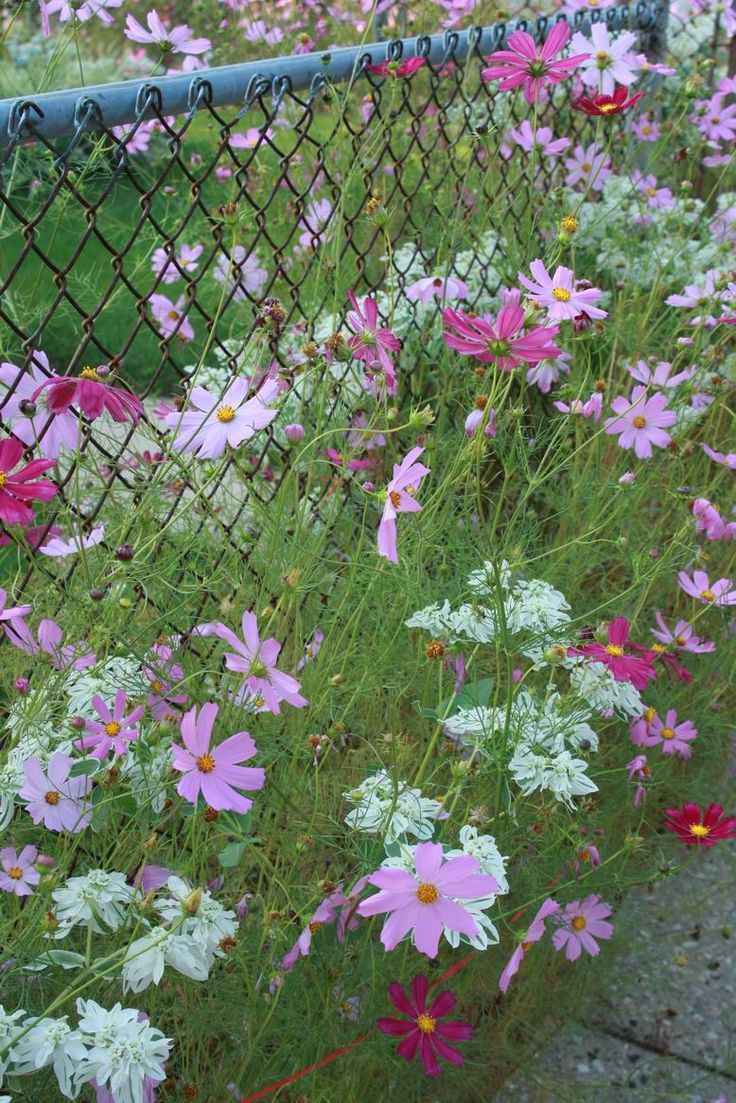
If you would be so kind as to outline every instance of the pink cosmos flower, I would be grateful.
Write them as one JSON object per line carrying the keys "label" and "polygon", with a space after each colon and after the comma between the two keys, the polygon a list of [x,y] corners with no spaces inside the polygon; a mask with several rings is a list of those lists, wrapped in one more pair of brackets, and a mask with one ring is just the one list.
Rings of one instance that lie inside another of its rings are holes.
{"label": "pink cosmos flower", "polygon": [[715,450],[703,442],[701,446],[705,454],[714,462],[728,467],[732,469],[736,469],[736,452],[732,453],[725,453]]}
{"label": "pink cosmos flower", "polygon": [[[466,436],[473,437],[481,423],[486,416],[485,409],[480,409],[476,407],[467,415],[464,425],[464,429]],[[497,435],[496,411],[492,408],[487,417],[487,421],[484,430],[484,435],[492,438]]]}
{"label": "pink cosmos flower", "polygon": [[334,228],[334,224],[330,225],[334,208],[329,199],[321,198],[310,202],[298,224],[304,231],[300,236],[298,249],[315,251],[327,238]]}
{"label": "pink cosmos flower", "polygon": [[165,25],[156,11],[152,10],[147,14],[146,21],[149,29],[147,30],[131,15],[127,14],[124,35],[136,43],[156,45],[162,53],[182,53],[192,55],[204,54],[212,45],[208,38],[194,38],[192,30],[187,24],[179,24],[170,29]]}
{"label": "pink cosmos flower", "polygon": [[538,127],[535,132],[529,120],[524,119],[518,129],[511,129],[509,134],[519,147],[530,153],[536,148],[545,156],[552,157],[557,157],[570,146],[570,139],[566,137],[554,139],[552,130],[547,127]]}
{"label": "pink cosmos flower", "polygon": [[632,182],[639,192],[646,198],[648,206],[654,209],[670,208],[676,203],[672,191],[668,187],[661,188],[657,186],[657,180],[653,173],[645,175],[637,171],[632,175]]}
{"label": "pink cosmos flower", "polygon": [[684,570],[678,573],[678,583],[683,591],[697,600],[706,605],[726,606],[736,604],[736,590],[731,589],[732,583],[730,579],[723,578],[711,583],[708,574],[701,570],[695,570],[691,578]]}
{"label": "pink cosmos flower", "polygon": [[565,179],[565,184],[571,188],[581,184],[587,190],[600,191],[611,174],[610,161],[605,151],[593,142],[586,146],[578,145],[564,161],[568,174]]}
{"label": "pink cosmos flower", "polygon": [[38,851],[36,847],[28,845],[18,854],[15,848],[7,847],[0,849],[0,889],[12,893],[20,897],[33,895],[33,886],[39,885],[40,874],[36,869],[34,864],[38,856]]}
{"label": "pink cosmos flower", "polygon": [[234,149],[255,149],[266,139],[270,139],[274,137],[274,131],[270,128],[263,129],[256,127],[252,127],[247,130],[246,135],[239,132],[232,133],[228,138],[228,145]]}
{"label": "pink cosmos flower", "polygon": [[723,815],[724,809],[720,804],[712,803],[701,813],[700,806],[688,801],[679,809],[667,809],[665,826],[676,834],[685,845],[711,847],[721,841],[736,836],[736,817]]}
{"label": "pink cosmos flower", "polygon": [[35,657],[43,653],[50,656],[52,667],[56,670],[74,669],[79,671],[93,666],[97,661],[95,654],[88,647],[85,641],[80,641],[75,645],[62,645],[63,631],[57,623],[50,619],[45,619],[40,622],[36,639],[23,619],[16,619],[3,626],[7,637],[14,646]]}
{"label": "pink cosmos flower", "polygon": [[305,645],[304,654],[297,664],[297,671],[301,671],[306,665],[314,660],[319,655],[324,639],[324,634],[323,629],[316,627],[310,641]]}
{"label": "pink cosmos flower", "polygon": [[609,624],[606,644],[593,642],[574,647],[567,647],[568,656],[584,656],[607,667],[616,681],[629,682],[640,690],[644,690],[649,682],[657,679],[657,674],[652,665],[653,652],[644,650],[641,657],[626,653],[627,644],[633,647],[629,640],[629,623],[626,617],[621,616],[613,619]]}
{"label": "pink cosmos flower", "polygon": [[529,293],[528,298],[542,306],[547,307],[547,320],[552,321],[573,320],[582,313],[593,319],[601,319],[607,316],[607,312],[593,305],[603,295],[599,289],[593,287],[575,291],[574,272],[563,265],[558,266],[553,276],[549,275],[542,260],[537,258],[529,266],[534,282],[519,272],[518,276],[519,280]]}
{"label": "pink cosmos flower", "polygon": [[0,521],[9,525],[18,524],[29,525],[34,519],[33,507],[26,503],[30,501],[49,501],[57,492],[59,488],[55,483],[38,477],[54,465],[54,461],[50,459],[31,461],[13,473],[23,457],[23,446],[18,440],[8,437],[0,442]]}
{"label": "pink cosmos flower", "polygon": [[[704,139],[710,143],[717,143],[721,141],[730,142],[736,139],[736,104],[725,105],[726,94],[718,92],[708,101],[695,101],[696,112],[693,117],[693,121],[700,131]],[[697,112],[698,108],[704,109],[702,115]]]}
{"label": "pink cosmos flower", "polygon": [[625,449],[634,448],[636,455],[642,459],[652,458],[652,445],[665,449],[671,442],[671,437],[664,429],[674,425],[676,421],[676,414],[667,408],[667,397],[660,392],[646,398],[647,391],[645,386],[634,386],[630,400],[623,396],[617,396],[610,405],[616,416],[606,419],[605,432],[610,435],[619,435],[619,446]]}
{"label": "pink cosmos flower", "polygon": [[429,984],[427,976],[419,975],[412,980],[412,1000],[408,997],[401,985],[396,982],[389,983],[388,992],[392,1003],[406,1018],[378,1018],[376,1025],[384,1034],[403,1038],[395,1051],[407,1061],[411,1061],[418,1050],[427,1076],[439,1076],[441,1071],[438,1056],[458,1067],[464,1063],[464,1056],[446,1042],[471,1041],[473,1029],[470,1023],[456,1021],[444,1023],[440,1021],[448,1016],[456,1006],[456,998],[450,990],[441,991],[427,1007]]}
{"label": "pink cosmos flower", "polygon": [[195,805],[200,794],[207,805],[217,810],[228,810],[238,813],[247,813],[252,806],[252,800],[236,790],[261,790],[265,783],[265,769],[241,766],[258,752],[256,746],[248,731],[236,733],[211,748],[212,730],[218,714],[218,704],[207,702],[201,706],[198,716],[196,706],[185,713],[181,721],[181,733],[184,747],[172,743],[174,769],[185,774],[176,787],[178,794]]}
{"label": "pink cosmos flower", "polygon": [[595,422],[599,421],[602,414],[603,402],[603,393],[595,391],[588,400],[584,401],[575,399],[569,404],[556,400],[553,404],[559,411],[568,414],[588,417],[592,417]]}
{"label": "pink cosmos flower", "polygon": [[651,780],[651,770],[647,763],[647,756],[641,753],[631,760],[626,765],[629,781],[637,781],[633,803],[634,807],[640,807],[645,803],[647,792],[647,786]]}
{"label": "pink cosmos flower", "polygon": [[365,362],[375,369],[375,361],[379,362],[384,371],[393,372],[394,366],[390,353],[398,351],[402,344],[391,330],[378,326],[378,309],[375,297],[367,296],[359,306],[353,291],[349,290],[347,295],[353,308],[346,316],[346,321],[354,336],[350,338],[349,343],[354,358]]}
{"label": "pink cosmos flower", "polygon": [[172,685],[182,681],[184,677],[183,668],[174,661],[172,648],[166,643],[157,643],[150,648],[146,655],[142,672],[150,684],[146,704],[154,720],[161,720],[167,717],[173,718],[177,716],[176,707],[188,703],[187,693],[173,694]]}
{"label": "pink cosmos flower", "polygon": [[32,608],[30,604],[25,604],[20,606],[10,607],[6,605],[8,596],[7,591],[0,587],[0,622],[9,622],[11,625],[16,619],[24,617],[30,613]]}
{"label": "pink cosmos flower", "polygon": [[409,301],[431,302],[434,298],[441,301],[468,298],[468,291],[467,284],[462,280],[453,276],[441,277],[435,276],[422,278],[412,283],[406,290],[405,295]]}
{"label": "pink cosmos flower", "polygon": [[386,496],[377,535],[378,553],[393,563],[398,563],[396,540],[396,516],[402,512],[420,512],[422,507],[413,497],[424,478],[431,470],[417,461],[424,451],[424,447],[416,446],[401,461],[393,466],[393,475],[386,488]]}
{"label": "pink cosmos flower", "polygon": [[667,711],[664,722],[658,715],[654,716],[648,726],[648,731],[641,744],[648,747],[660,745],[664,754],[676,754],[685,759],[689,759],[692,753],[689,743],[697,737],[698,732],[692,721],[687,720],[677,724],[677,712],[673,709]]}
{"label": "pink cosmos flower", "polygon": [[251,389],[251,381],[245,377],[239,377],[231,382],[221,397],[214,395],[204,387],[196,386],[191,389],[188,408],[182,413],[176,411],[165,418],[166,426],[177,433],[172,445],[176,451],[192,452],[202,459],[216,459],[223,455],[227,446],[236,449],[273,421],[279,412],[270,405],[277,397],[280,390],[278,380],[268,379],[250,398],[246,397]]}
{"label": "pink cosmos flower", "polygon": [[562,352],[557,358],[544,361],[528,369],[526,379],[528,383],[537,386],[542,393],[548,394],[554,384],[558,382],[562,374],[569,374],[571,357],[569,353]]}
{"label": "pink cosmos flower", "polygon": [[446,308],[441,312],[446,329],[443,334],[445,342],[449,347],[465,355],[471,355],[481,363],[493,362],[501,371],[510,371],[522,363],[535,364],[557,357],[562,351],[553,343],[559,332],[559,327],[535,327],[524,334],[525,314],[519,304],[509,304],[502,307],[494,324],[492,317],[487,315],[472,318],[461,310]]}
{"label": "pink cosmos flower", "polygon": [[[41,456],[50,459],[57,459],[62,448],[73,450],[77,448],[80,432],[77,417],[71,412],[52,414],[46,406],[47,395],[38,391],[50,378],[60,379],[51,372],[46,355],[42,352],[34,352],[32,361],[26,368],[20,368],[9,362],[0,363],[0,387],[14,390],[12,394],[4,400],[0,395],[0,406],[3,421],[17,438],[29,447],[37,446]],[[36,413],[28,413],[31,402],[37,407]],[[38,402],[32,397],[38,395]]]}
{"label": "pink cosmos flower", "polygon": [[67,22],[76,19],[80,22],[85,22],[96,16],[105,24],[109,26],[114,22],[113,17],[107,9],[120,7],[125,0],[71,0],[43,0],[43,7],[46,18],[52,14],[58,14],[60,22]]}
{"label": "pink cosmos flower", "polygon": [[282,700],[296,708],[304,707],[308,702],[299,692],[299,682],[290,675],[278,670],[275,665],[282,647],[274,637],[260,642],[256,616],[253,612],[245,611],[242,617],[242,640],[229,628],[220,622],[201,625],[194,629],[194,634],[202,636],[216,635],[234,648],[235,653],[224,652],[225,664],[228,669],[245,675],[245,681],[238,697],[255,706],[257,710],[267,710],[278,716]]}
{"label": "pink cosmos flower", "polygon": [[569,29],[565,21],[559,21],[550,31],[541,47],[537,47],[531,35],[524,31],[518,30],[509,35],[507,43],[509,49],[494,52],[487,60],[492,64],[480,71],[483,81],[500,80],[499,90],[504,91],[513,89],[523,85],[526,102],[532,104],[540,98],[540,94],[545,85],[554,85],[568,78],[572,71],[589,57],[587,53],[562,59],[556,57],[571,38]]}
{"label": "pink cosmos flower", "polygon": [[401,61],[385,61],[375,65],[367,65],[366,68],[373,73],[385,77],[407,77],[412,75],[426,64],[424,58],[414,56]]}
{"label": "pink cosmos flower", "polygon": [[184,295],[180,296],[175,305],[166,295],[156,293],[149,296],[149,302],[152,314],[158,325],[159,332],[163,337],[168,339],[175,336],[182,341],[191,341],[194,337],[194,330],[186,315],[187,303]]}
{"label": "pink cosmos flower", "polygon": [[695,285],[686,285],[682,294],[673,294],[664,299],[667,305],[686,308],[693,308],[700,307],[705,303],[718,298],[718,293],[716,289],[716,283],[720,274],[716,269],[709,269],[703,277],[703,286]]}
{"label": "pink cosmos flower", "polygon": [[65,540],[59,536],[55,536],[48,540],[38,548],[39,553],[52,558],[63,558],[79,553],[83,550],[87,550],[101,543],[104,537],[104,525],[99,525],[86,536],[79,531],[72,530],[71,539]]}
{"label": "pink cosmos flower", "polygon": [[361,413],[355,416],[352,421],[352,428],[347,437],[348,444],[353,448],[359,451],[373,451],[385,447],[386,441],[384,434],[367,428],[368,424],[365,414]]}
{"label": "pink cosmos flower", "polygon": [[640,359],[633,365],[627,364],[626,369],[633,378],[644,385],[658,387],[664,389],[673,388],[690,379],[694,375],[696,368],[692,366],[674,374],[672,364],[668,362],[657,362],[653,369],[646,361]]}
{"label": "pink cosmos flower", "polygon": [[563,924],[552,936],[553,947],[558,951],[566,948],[565,957],[570,961],[578,960],[583,949],[592,956],[596,956],[600,949],[595,939],[607,940],[612,937],[614,928],[607,920],[613,910],[594,893],[584,900],[571,902],[558,914],[557,921]]}
{"label": "pink cosmos flower", "polygon": [[513,952],[499,979],[499,988],[502,993],[506,993],[511,980],[518,972],[525,955],[534,943],[538,942],[543,936],[546,930],[545,923],[546,919],[559,911],[559,905],[555,900],[550,898],[543,902],[525,934],[523,939]]}
{"label": "pink cosmos flower", "polygon": [[259,43],[263,42],[267,45],[276,45],[284,38],[284,32],[278,27],[268,28],[265,22],[261,19],[255,20],[246,20],[241,23],[242,30],[247,41],[254,43]]}
{"label": "pink cosmos flower", "polygon": [[57,751],[51,755],[45,773],[38,757],[34,756],[25,761],[23,765],[25,781],[18,794],[26,802],[26,809],[36,825],[42,823],[49,830],[78,832],[88,826],[92,816],[91,807],[85,799],[91,788],[91,781],[87,776],[69,777],[74,760],[69,756]]}
{"label": "pink cosmos flower", "polygon": [[168,251],[162,247],[156,248],[151,257],[151,265],[153,273],[161,276],[161,281],[165,284],[171,284],[181,278],[184,272],[195,272],[198,266],[198,260],[204,249],[203,245],[192,246],[182,243],[178,254]]}
{"label": "pink cosmos flower", "polygon": [[226,284],[234,302],[241,302],[258,295],[268,281],[268,272],[260,266],[257,254],[247,251],[243,245],[237,244],[231,249],[232,265],[225,254],[220,255],[212,271],[213,278],[222,285]]}
{"label": "pink cosmos flower", "polygon": [[696,520],[696,532],[702,532],[709,541],[726,541],[730,539],[736,539],[736,522],[725,522],[718,508],[705,498],[696,498],[693,502],[691,508],[692,513]]}
{"label": "pink cosmos flower", "polygon": [[368,877],[369,883],[382,890],[358,904],[358,913],[364,917],[390,912],[381,932],[381,940],[386,951],[390,951],[412,930],[412,943],[418,951],[432,958],[437,956],[440,936],[445,928],[462,933],[473,939],[479,932],[471,913],[458,900],[469,901],[498,893],[498,885],[493,877],[480,873],[480,862],[471,856],[453,858],[443,863],[443,850],[441,844],[421,843],[414,848],[413,857],[416,875],[397,868],[381,868]]}
{"label": "pink cosmos flower", "polygon": [[651,629],[652,635],[662,643],[671,645],[673,648],[692,653],[707,653],[715,650],[715,643],[704,640],[695,635],[692,626],[685,620],[679,620],[672,631],[667,626],[660,612],[656,611],[655,618],[659,630]]}
{"label": "pink cosmos flower", "polygon": [[281,968],[289,972],[301,956],[309,956],[314,935],[323,926],[336,920],[339,910],[346,900],[339,888],[321,902],[292,947],[281,961]]}
{"label": "pink cosmos flower", "polygon": [[116,692],[112,713],[109,707],[99,695],[94,696],[91,703],[102,721],[87,721],[85,731],[89,733],[73,743],[78,748],[84,750],[91,748],[91,757],[103,760],[112,750],[114,759],[128,752],[130,743],[134,742],[140,737],[139,724],[144,712],[143,706],[138,706],[126,714],[128,706],[127,695],[122,688]]}
{"label": "pink cosmos flower", "polygon": [[46,405],[52,414],[67,414],[72,404],[76,405],[83,415],[91,419],[97,419],[106,409],[115,422],[122,423],[129,419],[135,425],[144,411],[143,402],[130,392],[106,383],[98,368],[84,367],[77,377],[68,376],[56,377],[45,381],[33,394],[32,399],[35,403],[42,391],[47,390]]}
{"label": "pink cosmos flower", "polygon": [[611,95],[614,91],[616,84],[629,86],[636,81],[640,67],[637,56],[630,52],[630,48],[636,44],[636,35],[628,31],[624,31],[611,38],[606,23],[592,23],[590,40],[577,31],[571,38],[571,48],[588,56],[581,66],[579,75],[583,84],[599,93]]}
{"label": "pink cosmos flower", "polygon": [[659,124],[656,120],[646,117],[634,120],[631,128],[633,133],[640,141],[649,142],[654,142],[658,141],[661,135],[661,129]]}

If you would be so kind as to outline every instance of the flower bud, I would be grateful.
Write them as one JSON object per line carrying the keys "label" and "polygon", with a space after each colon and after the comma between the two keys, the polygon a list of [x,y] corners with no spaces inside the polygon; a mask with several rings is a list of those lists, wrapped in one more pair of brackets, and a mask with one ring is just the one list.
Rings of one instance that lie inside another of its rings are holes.
{"label": "flower bud", "polygon": [[183,909],[188,915],[193,916],[197,914],[201,904],[203,895],[203,891],[201,887],[195,887],[183,902]]}
{"label": "flower bud", "polygon": [[30,683],[28,679],[24,677],[18,677],[14,683],[14,688],[16,692],[22,695],[26,695],[28,692],[30,687]]}
{"label": "flower bud", "polygon": [[305,435],[305,430],[302,424],[296,423],[290,423],[285,428],[285,437],[291,442],[298,442],[304,439]]}
{"label": "flower bud", "polygon": [[125,562],[132,560],[135,554],[135,551],[131,544],[126,543],[121,545],[116,548],[115,553],[116,558],[120,561]]}
{"label": "flower bud", "polygon": [[27,399],[24,399],[19,402],[19,411],[26,417],[31,418],[35,416],[37,412],[37,407],[35,402]]}
{"label": "flower bud", "polygon": [[83,730],[86,726],[86,720],[81,716],[75,716],[70,720],[71,727],[75,730],[79,731]]}

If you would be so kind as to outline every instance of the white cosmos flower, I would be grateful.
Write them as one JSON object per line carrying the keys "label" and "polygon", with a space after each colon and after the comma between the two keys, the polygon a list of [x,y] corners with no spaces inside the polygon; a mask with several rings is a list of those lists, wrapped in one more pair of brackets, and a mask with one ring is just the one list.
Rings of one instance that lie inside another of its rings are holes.
{"label": "white cosmos flower", "polygon": [[77,1093],[72,1082],[73,1075],[80,1061],[85,1057],[87,1050],[81,1034],[69,1026],[65,1017],[58,1019],[44,1018],[37,1020],[31,1029],[11,1048],[10,1057],[14,1064],[13,1072],[20,1075],[30,1074],[52,1064],[61,1093],[68,1098],[74,1098]]}
{"label": "white cosmos flower", "polygon": [[411,835],[424,842],[431,838],[437,820],[443,811],[443,805],[438,801],[424,797],[419,789],[410,788],[405,781],[394,782],[389,774],[381,771],[365,779],[357,789],[343,793],[345,799],[357,806],[347,814],[344,821],[348,827],[370,834],[384,834],[386,843],[392,843],[402,836]]}

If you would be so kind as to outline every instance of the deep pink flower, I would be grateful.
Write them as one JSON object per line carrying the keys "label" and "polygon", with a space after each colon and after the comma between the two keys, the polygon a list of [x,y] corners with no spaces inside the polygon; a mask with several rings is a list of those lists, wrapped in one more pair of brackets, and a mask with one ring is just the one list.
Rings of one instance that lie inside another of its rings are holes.
{"label": "deep pink flower", "polygon": [[699,570],[695,570],[691,578],[686,572],[682,571],[678,573],[678,582],[682,590],[690,596],[706,605],[726,606],[736,604],[736,590],[731,589],[732,583],[730,579],[723,578],[711,583],[706,572]]}
{"label": "deep pink flower", "polygon": [[601,319],[607,316],[607,312],[593,305],[603,295],[599,289],[591,287],[576,291],[574,274],[572,269],[559,265],[552,276],[548,273],[543,261],[538,258],[530,263],[530,271],[535,280],[531,280],[519,272],[518,276],[519,280],[529,293],[528,298],[546,308],[548,321],[574,320],[582,313],[593,319]]}
{"label": "deep pink flower", "polygon": [[367,70],[377,75],[385,77],[409,77],[425,65],[425,58],[415,56],[399,62],[395,60],[382,62],[376,65],[366,65]]}
{"label": "deep pink flower", "polygon": [[601,94],[591,97],[581,97],[577,102],[573,104],[573,108],[590,116],[607,118],[611,116],[626,113],[644,96],[643,92],[636,93],[627,100],[628,90],[625,86],[618,86],[611,95]]}
{"label": "deep pink flower", "polygon": [[592,956],[596,956],[600,949],[595,939],[607,940],[613,936],[613,925],[606,921],[613,911],[609,905],[601,901],[598,895],[592,894],[584,900],[570,903],[558,914],[557,919],[562,925],[552,936],[553,947],[558,951],[566,947],[566,959],[573,962],[579,958],[583,949]]}
{"label": "deep pink flower", "polygon": [[57,751],[50,756],[46,772],[35,755],[23,763],[25,781],[18,795],[26,801],[26,809],[36,825],[41,823],[50,830],[79,832],[89,824],[92,815],[91,807],[85,799],[91,789],[91,781],[87,776],[69,777],[74,760],[69,756]]}
{"label": "deep pink flower", "polygon": [[386,488],[386,497],[377,535],[378,553],[393,563],[398,563],[396,543],[396,516],[403,512],[419,512],[423,507],[413,498],[423,479],[431,470],[416,461],[424,452],[424,447],[418,446],[408,452],[399,464],[394,464],[392,477]]}
{"label": "deep pink flower", "polygon": [[623,616],[612,619],[609,625],[607,643],[594,642],[566,649],[570,656],[584,656],[607,666],[615,680],[630,683],[640,690],[645,689],[649,680],[657,680],[657,674],[652,665],[653,651],[643,651],[642,657],[626,654],[626,645],[633,646],[629,640],[629,621]]}
{"label": "deep pink flower", "polygon": [[75,746],[84,750],[91,748],[91,757],[103,760],[112,750],[114,758],[127,754],[130,744],[140,738],[139,724],[144,712],[143,706],[138,706],[126,714],[128,706],[127,695],[122,688],[116,692],[112,713],[109,707],[99,695],[92,698],[92,704],[102,721],[87,721],[85,729],[88,734],[75,741]]}
{"label": "deep pink flower", "polygon": [[[43,457],[49,459],[57,459],[62,448],[73,450],[77,448],[80,432],[77,418],[72,412],[51,414],[46,404],[47,394],[39,394],[39,388],[50,379],[61,379],[51,372],[46,355],[42,352],[34,352],[32,362],[23,369],[9,362],[0,363],[0,387],[9,389],[13,387],[13,393],[8,397],[0,397],[2,418],[14,435],[28,447],[36,446]],[[21,406],[32,402],[38,407],[35,414],[24,413]],[[37,404],[33,397],[34,393],[41,399]]]}
{"label": "deep pink flower", "polygon": [[723,816],[723,808],[720,804],[712,803],[701,813],[700,806],[688,801],[679,809],[667,809],[665,826],[677,834],[686,845],[695,846],[712,847],[722,840],[736,836],[736,817]]}
{"label": "deep pink flower", "polygon": [[659,630],[651,629],[652,635],[662,643],[671,645],[673,648],[692,653],[707,653],[715,650],[715,643],[702,639],[694,634],[694,630],[687,620],[682,619],[677,622],[673,631],[668,628],[660,612],[656,611],[655,618]]}
{"label": "deep pink flower", "polygon": [[457,901],[479,899],[498,892],[498,885],[493,877],[479,872],[481,867],[478,860],[469,856],[453,858],[443,863],[443,850],[441,844],[421,843],[415,847],[413,856],[416,874],[397,868],[380,868],[368,877],[368,882],[382,891],[360,902],[357,912],[364,917],[390,912],[381,932],[381,940],[386,951],[390,951],[412,930],[412,943],[417,950],[432,958],[437,956],[440,936],[445,928],[462,933],[473,939],[479,932],[470,912]]}
{"label": "deep pink flower", "polygon": [[532,945],[540,940],[546,931],[545,922],[547,918],[559,911],[559,905],[555,900],[550,898],[543,902],[525,934],[523,939],[513,952],[499,979],[499,989],[503,994],[507,991],[510,981],[518,972],[525,955]]}
{"label": "deep pink flower", "polygon": [[33,895],[33,886],[39,885],[40,874],[36,869],[34,864],[38,856],[38,851],[36,847],[28,845],[18,854],[15,848],[7,847],[0,849],[0,889],[12,893],[20,897]]}
{"label": "deep pink flower", "polygon": [[33,507],[25,503],[29,501],[48,501],[58,492],[58,486],[52,481],[37,478],[54,465],[54,460],[46,459],[33,460],[12,473],[23,457],[23,446],[18,440],[8,437],[0,442],[0,520],[6,524],[30,524],[34,519]]}
{"label": "deep pink flower", "polygon": [[524,31],[518,30],[509,35],[507,43],[509,49],[494,52],[487,60],[492,64],[482,70],[481,76],[484,81],[500,79],[499,90],[506,91],[523,85],[526,102],[531,104],[539,99],[542,88],[548,84],[556,84],[569,77],[571,72],[588,58],[588,54],[577,55],[564,59],[556,58],[570,38],[570,29],[564,21],[560,21],[552,28],[541,47],[537,47],[531,35]]}
{"label": "deep pink flower", "polygon": [[643,746],[652,747],[661,745],[662,753],[667,754],[677,754],[684,758],[689,759],[692,753],[688,743],[696,738],[699,733],[690,719],[677,724],[677,712],[671,708],[666,714],[664,722],[658,715],[654,716],[648,726],[648,731],[641,742]]}
{"label": "deep pink flower", "polygon": [[24,620],[16,619],[4,626],[5,633],[12,644],[34,657],[44,653],[50,656],[52,667],[57,670],[71,669],[83,670],[95,665],[97,660],[95,655],[83,640],[74,645],[62,645],[63,631],[57,623],[50,619],[44,619],[39,624],[36,639]]}
{"label": "deep pink flower", "polygon": [[502,306],[494,325],[491,315],[471,317],[463,311],[446,307],[442,312],[445,329],[443,335],[447,346],[465,355],[471,355],[481,363],[493,362],[500,370],[509,371],[523,363],[534,364],[560,356],[561,350],[553,343],[559,332],[559,327],[535,327],[524,334],[525,315],[522,308],[516,304]]}
{"label": "deep pink flower", "polygon": [[632,391],[630,400],[624,396],[618,396],[610,403],[615,415],[605,420],[605,432],[610,435],[619,435],[619,446],[625,449],[634,448],[636,455],[642,459],[652,458],[652,445],[665,449],[671,442],[671,436],[664,430],[676,424],[676,413],[667,408],[667,396],[661,393],[656,393],[647,398],[647,387],[638,384]]}
{"label": "deep pink flower", "polygon": [[376,1025],[384,1034],[404,1037],[397,1049],[397,1053],[407,1061],[412,1061],[418,1049],[427,1076],[439,1076],[441,1071],[438,1057],[460,1067],[464,1062],[464,1056],[446,1043],[472,1040],[473,1031],[471,1024],[459,1021],[439,1022],[453,1011],[457,1002],[453,993],[448,990],[440,992],[428,1007],[427,1002],[429,983],[427,976],[417,975],[412,982],[412,999],[410,1000],[399,983],[393,981],[388,988],[389,998],[398,1011],[407,1018],[379,1018]]}
{"label": "deep pink flower", "polygon": [[242,640],[229,628],[220,622],[204,624],[194,629],[194,634],[203,636],[216,635],[234,648],[235,652],[225,652],[224,657],[227,668],[245,675],[245,681],[238,695],[238,699],[255,707],[257,711],[267,710],[278,716],[282,700],[296,708],[304,707],[308,702],[299,692],[299,682],[292,676],[276,668],[275,664],[282,647],[274,637],[260,642],[256,614],[247,610],[242,617]]}
{"label": "deep pink flower", "polygon": [[97,419],[105,409],[117,423],[122,423],[129,419],[136,425],[144,410],[143,404],[136,396],[125,390],[105,382],[96,369],[84,367],[78,376],[55,377],[45,382],[37,388],[32,397],[35,403],[43,390],[47,388],[46,405],[52,414],[64,414],[68,412],[72,404],[76,405],[83,415],[91,419]]}
{"label": "deep pink flower", "polygon": [[247,731],[236,733],[211,748],[212,731],[218,712],[218,704],[207,702],[201,706],[198,716],[196,707],[187,711],[181,719],[181,731],[184,748],[174,742],[172,746],[174,769],[185,774],[176,787],[178,794],[195,805],[200,793],[207,805],[215,809],[246,813],[252,806],[252,800],[236,790],[261,790],[265,782],[265,769],[258,767],[243,767],[241,763],[253,757],[258,752],[255,743]]}
{"label": "deep pink flower", "polygon": [[346,321],[354,336],[350,338],[349,343],[354,358],[366,362],[375,372],[376,360],[384,371],[391,373],[395,370],[390,354],[399,350],[401,346],[399,339],[392,331],[379,325],[378,309],[375,297],[367,296],[360,305],[351,289],[347,294],[353,309],[346,315]]}

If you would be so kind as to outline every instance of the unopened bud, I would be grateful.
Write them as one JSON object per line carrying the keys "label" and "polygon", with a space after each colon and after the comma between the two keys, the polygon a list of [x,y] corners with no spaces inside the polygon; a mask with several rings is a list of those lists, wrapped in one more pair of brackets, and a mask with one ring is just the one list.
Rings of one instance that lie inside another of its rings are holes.
{"label": "unopened bud", "polygon": [[195,887],[183,902],[183,909],[188,915],[193,916],[197,914],[199,910],[202,901],[203,891],[200,887]]}

